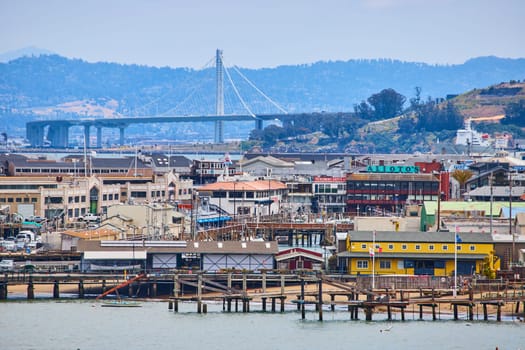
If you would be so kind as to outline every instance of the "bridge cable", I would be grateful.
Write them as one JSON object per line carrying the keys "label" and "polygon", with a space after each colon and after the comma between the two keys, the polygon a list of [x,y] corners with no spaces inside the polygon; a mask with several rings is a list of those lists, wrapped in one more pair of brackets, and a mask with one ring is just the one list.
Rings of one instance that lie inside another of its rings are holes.
{"label": "bridge cable", "polygon": [[278,104],[275,102],[262,91],[256,86],[246,77],[245,77],[237,67],[238,66],[233,66],[233,68],[244,80],[272,104],[281,111],[286,114],[288,114],[288,112]]}
{"label": "bridge cable", "polygon": [[[134,111],[142,109],[144,109],[150,105],[151,105],[163,99],[173,92],[176,89],[172,88],[169,91],[158,97],[138,107],[134,108]],[[174,107],[160,114],[160,115],[164,115],[168,114],[172,111],[174,111],[187,101],[196,91],[204,85],[204,83],[202,83],[197,86],[198,87],[194,87],[189,96],[188,96],[181,102]],[[199,70],[203,70],[207,68],[211,67],[211,63],[214,61],[215,57],[210,58],[210,60]],[[191,78],[188,77],[182,82],[185,83],[191,79]]]}
{"label": "bridge cable", "polygon": [[223,68],[237,97],[238,97],[240,101],[244,107],[253,118],[256,118],[256,116],[251,110],[246,103],[240,94],[231,77],[228,70],[224,65]]}

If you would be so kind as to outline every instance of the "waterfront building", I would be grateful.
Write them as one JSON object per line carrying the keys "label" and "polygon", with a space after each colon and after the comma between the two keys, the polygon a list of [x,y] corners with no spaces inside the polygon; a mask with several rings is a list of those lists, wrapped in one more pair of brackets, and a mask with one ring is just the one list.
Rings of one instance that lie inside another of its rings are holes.
{"label": "waterfront building", "polygon": [[[457,232],[389,232],[355,231],[348,233],[343,250],[337,254],[339,266],[348,273],[354,275],[369,275],[373,273],[379,275],[402,274],[413,275],[452,276],[457,265],[457,275],[482,274],[487,265],[491,260],[490,267],[494,271],[499,269],[499,259],[494,255],[495,249],[492,235],[486,234],[463,232],[458,233],[457,251],[454,246]],[[457,263],[454,262],[457,253]]]}
{"label": "waterfront building", "polygon": [[19,213],[25,217],[34,216],[41,216],[50,220],[59,219],[63,224],[89,213],[97,213],[111,204],[116,204],[120,202],[120,186],[114,185],[103,185],[98,177],[79,177],[61,176],[57,177],[41,176],[17,177],[4,177],[0,185],[0,204],[9,205],[11,213]]}
{"label": "waterfront building", "polygon": [[275,257],[276,263],[276,267],[279,269],[293,271],[304,269],[315,270],[320,271],[324,262],[325,262],[322,254],[318,252],[313,251],[302,248],[292,248],[280,251]]}
{"label": "waterfront building", "polygon": [[340,177],[317,176],[313,178],[313,192],[315,200],[312,211],[321,213],[323,217],[328,214],[339,213],[344,213],[346,210],[346,205],[345,201],[346,197],[346,177]]}
{"label": "waterfront building", "polygon": [[286,201],[281,204],[280,212],[287,214],[287,216],[292,221],[300,221],[306,218],[306,214],[312,213],[312,205],[314,197],[311,177],[301,176],[288,176],[280,178],[282,182],[286,183],[287,189]]}
{"label": "waterfront building", "polygon": [[227,213],[234,216],[239,215],[270,215],[279,213],[282,204],[286,203],[287,187],[283,182],[270,179],[265,180],[245,181],[226,181],[207,184],[198,188],[197,189],[201,201],[209,203],[218,208],[219,212],[225,211]]}
{"label": "waterfront building", "polygon": [[437,200],[440,193],[447,193],[449,173],[445,172],[434,174],[420,173],[418,166],[380,165],[376,166],[367,166],[366,172],[349,173],[346,178],[347,192],[347,211],[359,216],[365,216],[393,214],[399,214],[405,205],[422,203],[426,200]]}
{"label": "waterfront building", "polygon": [[0,186],[0,206],[8,205],[10,213],[21,213],[24,217],[35,216],[41,216],[51,220],[59,219],[61,224],[66,224],[74,221],[88,213],[105,214],[109,206],[121,203],[145,203],[174,201],[191,201],[191,180],[182,180],[176,175],[170,173],[162,176],[153,176],[145,177],[103,174],[87,177],[65,176],[9,176],[3,177]]}
{"label": "waterfront building", "polygon": [[130,270],[134,268],[161,271],[165,269],[188,269],[200,271],[215,272],[226,270],[255,271],[275,268],[275,257],[278,252],[277,242],[240,241],[110,241],[98,241],[80,240],[77,249],[81,254],[81,260],[80,267],[81,271],[112,270]]}

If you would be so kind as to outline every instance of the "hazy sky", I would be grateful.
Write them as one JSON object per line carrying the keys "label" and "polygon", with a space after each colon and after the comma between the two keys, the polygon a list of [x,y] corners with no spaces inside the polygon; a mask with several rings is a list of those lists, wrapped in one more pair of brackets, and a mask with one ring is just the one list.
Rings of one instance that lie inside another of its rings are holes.
{"label": "hazy sky", "polygon": [[310,63],[322,60],[346,60],[358,58],[390,58],[431,63],[461,63],[472,57],[492,55],[503,57],[525,57],[525,0],[274,0],[81,0],[0,0],[0,53],[31,46],[50,50],[64,56],[79,58],[92,62],[105,61],[161,66],[202,68],[214,55],[217,48],[223,49],[226,64],[252,68],[273,67],[280,65]]}

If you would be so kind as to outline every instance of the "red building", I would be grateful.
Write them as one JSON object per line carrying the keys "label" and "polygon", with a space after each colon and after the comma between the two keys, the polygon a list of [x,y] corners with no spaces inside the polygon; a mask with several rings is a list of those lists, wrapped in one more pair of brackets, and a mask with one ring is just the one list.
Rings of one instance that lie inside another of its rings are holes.
{"label": "red building", "polygon": [[276,256],[277,267],[280,269],[285,269],[293,271],[299,269],[304,269],[321,270],[323,262],[323,257],[321,253],[316,252],[309,250],[301,248],[292,248],[290,249],[284,250],[278,253]]}

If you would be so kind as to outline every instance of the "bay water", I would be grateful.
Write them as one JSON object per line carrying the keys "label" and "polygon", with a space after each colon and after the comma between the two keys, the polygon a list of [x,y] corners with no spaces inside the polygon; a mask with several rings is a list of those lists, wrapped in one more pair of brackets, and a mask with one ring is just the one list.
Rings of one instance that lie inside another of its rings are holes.
{"label": "bay water", "polygon": [[32,301],[8,301],[0,303],[0,349],[157,349],[213,350],[218,349],[266,350],[273,349],[309,350],[340,349],[470,349],[525,349],[525,324],[514,318],[506,318],[503,322],[489,321],[457,321],[442,319],[432,322],[428,314],[425,321],[417,320],[418,314],[406,313],[406,321],[400,321],[398,314],[393,321],[386,321],[386,315],[374,314],[374,321],[366,322],[360,313],[361,320],[351,320],[348,312],[342,307],[333,312],[323,308],[323,322],[318,321],[318,313],[313,310],[307,310],[305,321],[293,305],[287,305],[285,313],[260,312],[261,305],[251,305],[251,313],[228,313],[222,311],[222,303],[208,303],[208,314],[197,314],[195,303],[180,303],[178,313],[169,312],[167,302],[145,301],[137,308],[108,308],[93,300],[38,300]]}

